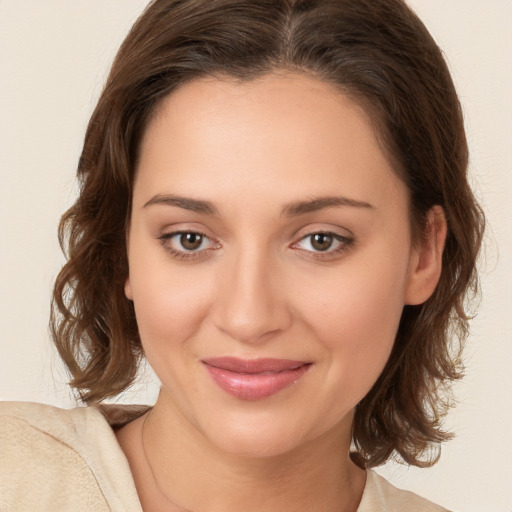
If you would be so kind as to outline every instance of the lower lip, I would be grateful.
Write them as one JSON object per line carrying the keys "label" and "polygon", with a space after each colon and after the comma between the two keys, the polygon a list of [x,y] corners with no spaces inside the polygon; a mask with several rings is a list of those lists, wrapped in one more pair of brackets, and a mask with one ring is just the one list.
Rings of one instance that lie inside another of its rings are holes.
{"label": "lower lip", "polygon": [[239,373],[205,364],[206,368],[213,379],[219,387],[229,394],[243,400],[260,400],[269,397],[290,386],[295,383],[308,371],[310,364],[305,364],[295,369],[285,370],[274,373]]}

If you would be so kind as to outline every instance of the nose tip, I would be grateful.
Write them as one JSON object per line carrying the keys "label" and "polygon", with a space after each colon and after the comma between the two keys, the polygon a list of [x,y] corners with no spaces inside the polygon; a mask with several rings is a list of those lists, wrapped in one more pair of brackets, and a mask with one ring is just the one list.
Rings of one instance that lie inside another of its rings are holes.
{"label": "nose tip", "polygon": [[231,272],[224,273],[220,296],[217,304],[215,318],[217,326],[220,330],[239,342],[252,344],[263,342],[272,336],[286,329],[291,321],[291,317],[280,280],[271,269],[269,265],[256,265],[253,261],[251,265],[239,265]]}
{"label": "nose tip", "polygon": [[281,330],[277,328],[273,328],[268,324],[261,323],[258,325],[253,322],[249,322],[239,319],[233,318],[229,324],[226,323],[222,326],[220,326],[220,330],[238,342],[246,344],[255,344],[263,342],[265,338],[267,338],[274,334],[278,333]]}

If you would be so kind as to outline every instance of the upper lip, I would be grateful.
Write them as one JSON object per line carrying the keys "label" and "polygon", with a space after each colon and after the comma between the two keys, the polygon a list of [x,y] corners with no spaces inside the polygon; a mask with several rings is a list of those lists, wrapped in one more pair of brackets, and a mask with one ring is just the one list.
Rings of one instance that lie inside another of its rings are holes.
{"label": "upper lip", "polygon": [[221,369],[238,373],[247,374],[255,374],[267,372],[277,373],[282,371],[293,370],[310,363],[303,361],[282,359],[265,358],[255,359],[243,359],[232,357],[219,357],[215,358],[208,358],[201,361],[210,366]]}

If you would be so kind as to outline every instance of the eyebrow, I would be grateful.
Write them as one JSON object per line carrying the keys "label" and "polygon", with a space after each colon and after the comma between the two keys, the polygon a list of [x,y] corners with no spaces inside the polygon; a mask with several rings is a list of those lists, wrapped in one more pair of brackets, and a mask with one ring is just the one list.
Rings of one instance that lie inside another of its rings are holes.
{"label": "eyebrow", "polygon": [[[298,216],[334,207],[352,207],[374,209],[374,206],[367,202],[356,200],[341,196],[327,196],[314,198],[309,200],[290,203],[283,208],[281,214],[290,217]],[[157,194],[143,205],[143,208],[157,204],[179,207],[196,213],[210,215],[218,215],[219,212],[212,202],[175,195]]]}
{"label": "eyebrow", "polygon": [[217,208],[209,201],[196,199],[173,195],[169,195],[157,194],[143,205],[143,208],[153,205],[158,204],[162,205],[175,206],[201,214],[212,215],[218,215],[219,213]]}
{"label": "eyebrow", "polygon": [[326,196],[324,197],[318,197],[310,200],[290,203],[283,208],[282,215],[293,217],[334,207],[346,207],[344,206],[360,208],[375,209],[375,207],[369,203],[364,201],[360,201],[341,196]]}

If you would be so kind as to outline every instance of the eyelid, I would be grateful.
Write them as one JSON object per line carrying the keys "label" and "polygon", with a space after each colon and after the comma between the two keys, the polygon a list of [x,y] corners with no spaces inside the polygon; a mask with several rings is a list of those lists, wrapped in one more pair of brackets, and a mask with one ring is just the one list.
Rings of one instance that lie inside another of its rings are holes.
{"label": "eyelid", "polygon": [[[164,249],[174,258],[180,260],[200,260],[208,256],[211,252],[221,248],[221,243],[209,236],[200,229],[190,228],[181,228],[168,231],[163,233],[157,237]],[[172,246],[172,238],[185,234],[193,234],[198,235],[205,239],[209,240],[212,246],[206,248],[194,250],[180,249]]]}
{"label": "eyelid", "polygon": [[[295,237],[295,241],[288,246],[301,254],[305,258],[317,260],[326,260],[338,258],[354,244],[354,238],[352,234],[342,234],[335,228],[309,226],[308,229],[301,229],[302,233]],[[219,240],[205,233],[203,229],[199,228],[184,226],[180,226],[163,232],[156,236],[163,248],[174,258],[180,260],[201,260],[208,257],[212,252],[220,249],[222,245]],[[209,242],[209,246],[204,248],[194,249],[189,249],[176,247],[176,243],[172,242],[173,238],[184,234],[195,234],[200,236]],[[319,234],[332,236],[334,248],[329,247],[325,250],[318,250],[305,248],[300,245],[307,239]]]}
{"label": "eyelid", "polygon": [[[324,261],[330,259],[335,259],[350,248],[351,248],[355,241],[353,235],[344,235],[332,230],[319,228],[310,230],[298,238],[297,241],[293,242],[290,247],[300,252],[304,256],[311,259]],[[334,240],[338,242],[338,245],[333,249],[330,248],[324,251],[316,250],[311,250],[300,247],[300,243],[317,234],[327,235],[332,236]]]}

